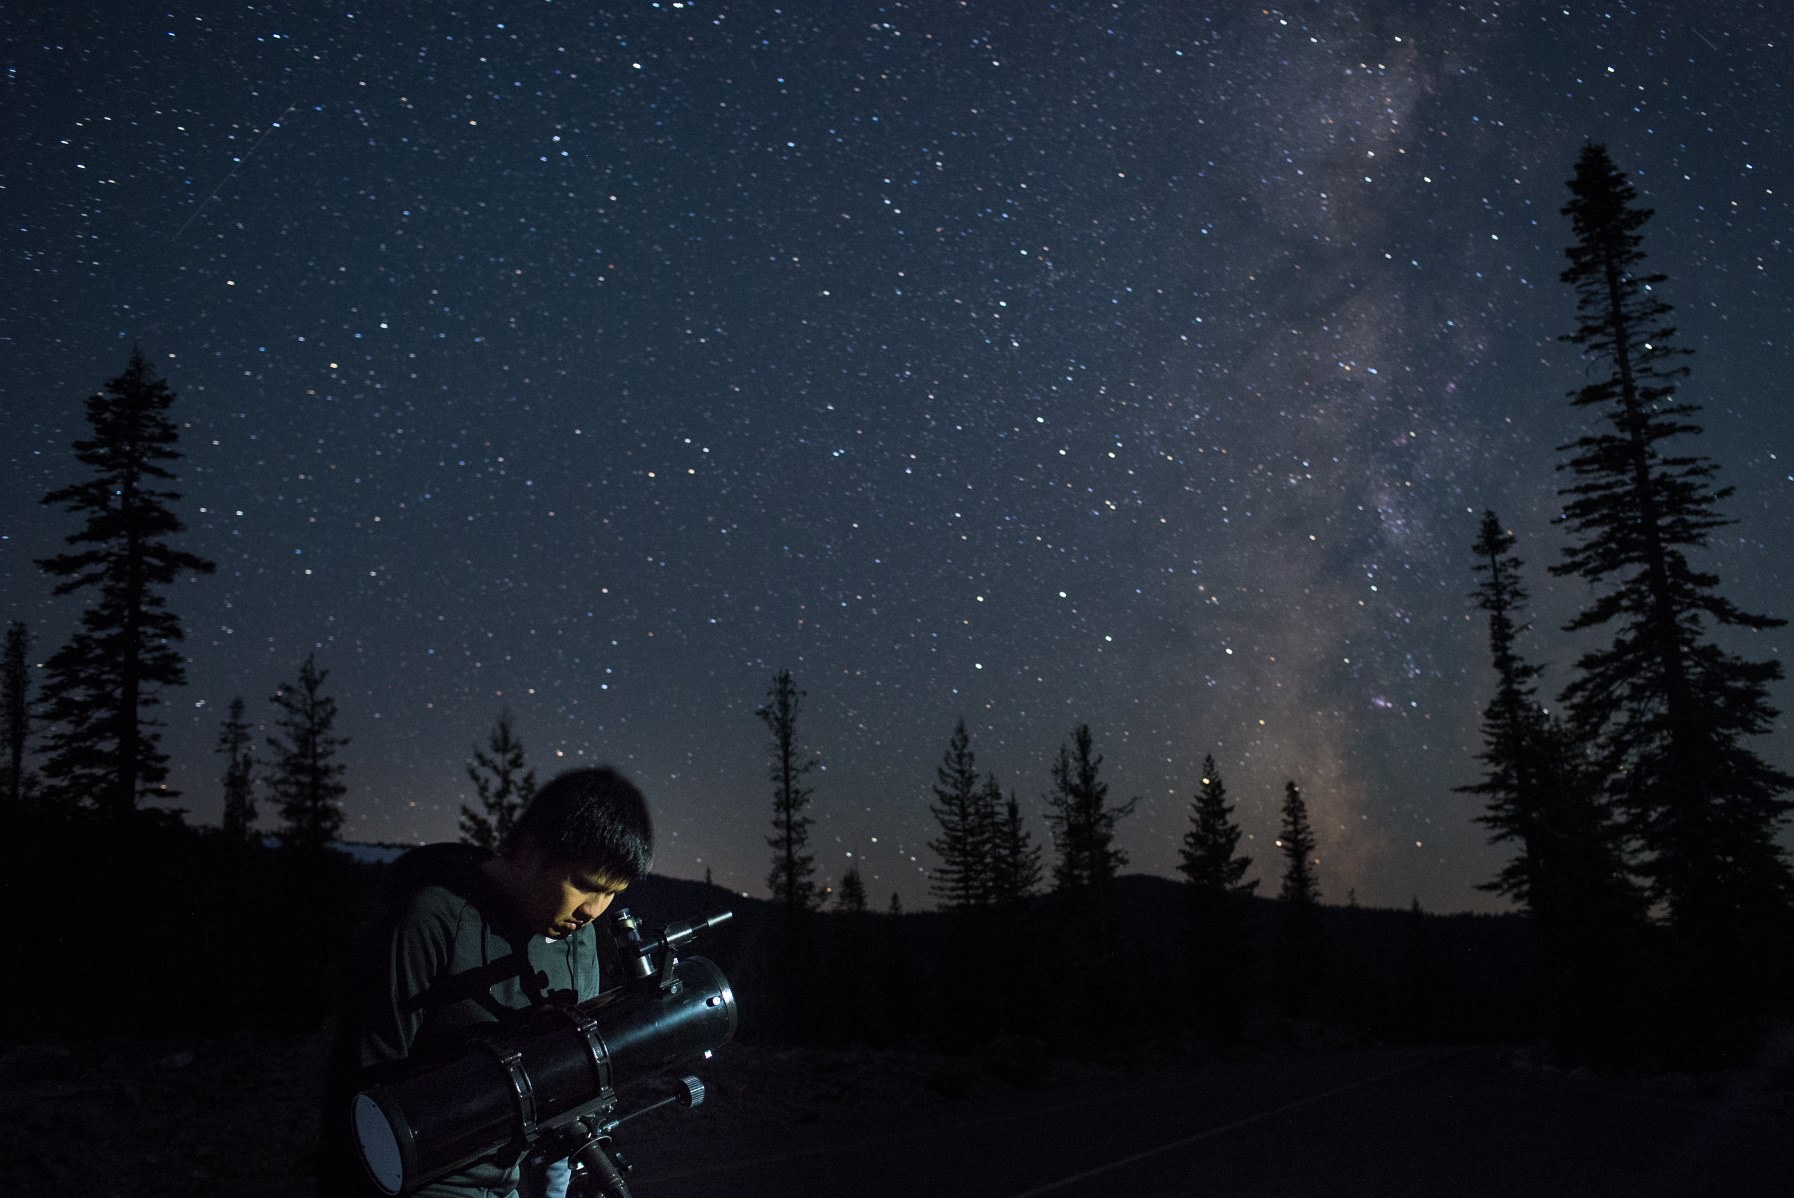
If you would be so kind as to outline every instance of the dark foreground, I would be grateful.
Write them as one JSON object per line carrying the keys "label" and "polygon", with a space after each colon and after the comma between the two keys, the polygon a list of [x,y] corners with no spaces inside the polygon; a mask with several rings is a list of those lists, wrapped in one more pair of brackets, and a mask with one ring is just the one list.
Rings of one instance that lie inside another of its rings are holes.
{"label": "dark foreground", "polygon": [[[1617,1081],[1524,1067],[1497,1050],[1385,1049],[1263,1054],[1244,1060],[1096,1067],[1053,1065],[1015,1085],[961,1061],[896,1053],[836,1053],[730,1046],[702,1071],[713,1097],[697,1110],[654,1113],[623,1130],[638,1198],[746,1198],[822,1194],[874,1198],[1187,1195],[1709,1195],[1748,1196],[1794,1193],[1787,1142],[1794,1125],[1794,1095],[1754,1077]],[[276,1040],[249,1038],[189,1044],[91,1043],[41,1055],[0,1081],[0,1192],[10,1197],[78,1195],[84,1198],[298,1198],[311,1195],[308,1164],[321,1036]]]}
{"label": "dark foreground", "polygon": [[1781,1195],[1794,1192],[1794,1165],[1787,1148],[1794,1126],[1788,1094],[1662,1082],[1622,1084],[1515,1067],[1488,1050],[1366,1050],[1201,1067],[1188,1073],[1093,1077],[1081,1085],[1023,1096],[1008,1092],[837,1125],[691,1135],[669,1126],[636,1144],[638,1198],[815,1194],[1014,1198],[1170,1195],[1453,1195]]}

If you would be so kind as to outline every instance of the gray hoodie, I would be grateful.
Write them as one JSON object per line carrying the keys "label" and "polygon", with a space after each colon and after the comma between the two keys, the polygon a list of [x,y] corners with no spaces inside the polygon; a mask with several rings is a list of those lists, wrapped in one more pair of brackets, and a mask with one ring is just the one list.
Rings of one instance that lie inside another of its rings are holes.
{"label": "gray hoodie", "polygon": [[[556,940],[520,929],[500,894],[480,870],[490,853],[463,844],[436,844],[410,851],[391,867],[397,901],[361,946],[344,998],[333,1047],[331,1077],[326,1101],[321,1193],[332,1197],[379,1193],[376,1189],[357,1189],[361,1167],[348,1126],[350,1105],[357,1092],[400,1075],[413,1063],[452,1054],[473,1035],[487,1031],[537,1004],[558,997],[584,1002],[599,992],[599,966],[595,925]],[[518,1155],[513,1147],[474,1162],[416,1192],[429,1198],[483,1198],[510,1195],[519,1185]]]}

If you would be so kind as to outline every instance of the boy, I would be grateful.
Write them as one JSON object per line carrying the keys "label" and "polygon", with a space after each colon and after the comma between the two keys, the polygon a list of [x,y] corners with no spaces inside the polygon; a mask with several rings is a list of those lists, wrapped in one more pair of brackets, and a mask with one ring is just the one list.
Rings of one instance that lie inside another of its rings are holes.
{"label": "boy", "polygon": [[[599,993],[597,932],[593,925],[617,894],[647,875],[652,859],[652,824],[642,792],[616,771],[607,767],[570,770],[546,783],[523,811],[498,855],[462,844],[436,844],[413,850],[394,863],[392,876],[398,898],[357,954],[341,1005],[326,1089],[319,1198],[359,1198],[380,1193],[365,1176],[348,1117],[355,1094],[399,1075],[415,1062],[453,1052],[470,1037],[554,997],[583,1002]],[[526,1179],[514,1150],[501,1149],[415,1191],[426,1198],[515,1198],[526,1185],[528,1194],[545,1193],[541,1179]],[[550,1187],[565,1187],[565,1169],[551,1170]]]}

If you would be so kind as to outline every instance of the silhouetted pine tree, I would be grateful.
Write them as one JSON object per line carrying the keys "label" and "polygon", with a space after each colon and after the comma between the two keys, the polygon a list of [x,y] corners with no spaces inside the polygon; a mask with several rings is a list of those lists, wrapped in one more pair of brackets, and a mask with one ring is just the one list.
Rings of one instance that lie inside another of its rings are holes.
{"label": "silhouetted pine tree", "polygon": [[1520,658],[1515,645],[1518,634],[1530,627],[1519,620],[1529,596],[1519,571],[1523,563],[1511,550],[1517,537],[1502,528],[1494,512],[1485,510],[1473,548],[1477,561],[1474,571],[1483,577],[1471,597],[1488,615],[1489,640],[1497,682],[1496,693],[1485,708],[1482,727],[1484,747],[1478,758],[1488,767],[1482,782],[1457,788],[1459,792],[1484,796],[1486,810],[1476,819],[1491,830],[1491,843],[1515,842],[1518,850],[1493,880],[1479,887],[1507,896],[1523,909],[1531,910],[1541,852],[1541,825],[1560,780],[1544,772],[1549,760],[1543,757],[1546,716],[1536,701],[1534,681],[1542,670]]}
{"label": "silhouetted pine tree", "polygon": [[1794,804],[1786,797],[1794,778],[1763,761],[1747,743],[1775,725],[1767,687],[1783,675],[1778,661],[1749,661],[1713,643],[1714,625],[1755,631],[1779,627],[1786,621],[1744,612],[1718,592],[1718,576],[1693,565],[1688,553],[1706,548],[1710,533],[1731,523],[1717,509],[1732,489],[1712,487],[1717,466],[1678,447],[1699,432],[1695,405],[1676,399],[1677,382],[1688,374],[1660,289],[1665,276],[1644,273],[1641,228],[1651,215],[1602,146],[1588,145],[1579,157],[1565,209],[1576,235],[1562,279],[1576,290],[1579,323],[1567,340],[1581,347],[1597,377],[1573,394],[1573,403],[1606,425],[1563,447],[1575,484],[1565,489],[1564,521],[1575,540],[1552,573],[1583,578],[1594,590],[1594,599],[1566,628],[1575,631],[1612,626],[1612,642],[1583,656],[1563,697],[1578,732],[1594,744],[1613,799],[1642,853],[1637,866],[1665,911],[1681,949],[1684,979],[1706,988],[1718,1021],[1730,1022],[1722,1006],[1749,1020],[1784,979],[1786,954],[1763,951],[1794,933],[1794,875],[1777,837]]}
{"label": "silhouetted pine tree", "polygon": [[1281,810],[1282,822],[1278,845],[1285,858],[1285,869],[1279,894],[1279,900],[1293,907],[1318,907],[1320,894],[1314,856],[1317,846],[1300,790],[1293,781],[1286,782],[1286,796]]}
{"label": "silhouetted pine tree", "polygon": [[53,591],[58,596],[92,588],[96,594],[69,640],[48,660],[39,717],[45,727],[43,777],[48,796],[70,802],[92,801],[104,814],[120,819],[135,811],[140,798],[171,798],[178,793],[164,788],[168,756],[159,749],[159,722],[151,717],[164,689],[185,684],[185,664],[177,648],[184,630],[161,593],[181,575],[211,573],[214,563],[173,548],[171,539],[184,530],[172,507],[182,496],[165,485],[175,477],[169,467],[180,458],[177,427],[168,414],[175,395],[135,349],[125,372],[86,402],[86,418],[93,436],[73,443],[75,458],[93,471],[89,479],[45,494],[42,501],[84,516],[83,529],[64,538],[72,550],[37,562],[48,575],[63,579]]}
{"label": "silhouetted pine tree", "polygon": [[1013,792],[1005,799],[994,774],[987,777],[984,801],[991,810],[1000,810],[997,820],[991,863],[991,901],[1001,905],[1025,898],[1035,893],[1042,879],[1041,851],[1032,842],[1031,836],[1023,821],[1018,801]]}
{"label": "silhouetted pine tree", "polygon": [[1307,1014],[1316,1002],[1323,972],[1320,914],[1320,890],[1315,868],[1316,842],[1301,793],[1294,781],[1288,781],[1282,808],[1282,823],[1277,843],[1286,861],[1277,904],[1279,936],[1276,969],[1278,1005],[1288,1014]]}
{"label": "silhouetted pine tree", "polygon": [[1070,748],[1063,744],[1051,768],[1053,787],[1044,797],[1057,856],[1053,872],[1055,889],[1062,892],[1091,888],[1106,889],[1126,862],[1126,855],[1114,843],[1117,820],[1133,812],[1137,799],[1111,808],[1107,801],[1108,787],[1098,776],[1103,757],[1093,755],[1093,738],[1087,723],[1075,729]]}
{"label": "silhouetted pine tree", "polygon": [[1133,811],[1136,801],[1113,807],[1108,802],[1108,786],[1098,776],[1103,758],[1093,753],[1093,737],[1087,724],[1077,726],[1069,746],[1062,743],[1051,767],[1052,788],[1043,797],[1056,855],[1053,867],[1053,890],[1058,908],[1052,931],[1058,942],[1043,946],[1062,964],[1064,978],[1055,996],[1051,1038],[1088,1047],[1116,1037],[1124,1027],[1131,1026],[1132,1007],[1140,1001],[1124,959],[1114,882],[1127,857],[1114,843],[1118,820]]}
{"label": "silhouetted pine tree", "polygon": [[756,714],[773,734],[769,776],[774,785],[774,834],[766,840],[774,852],[774,864],[767,881],[774,900],[792,915],[813,910],[818,900],[814,878],[814,856],[806,850],[812,819],[804,813],[813,791],[801,781],[815,767],[816,759],[801,756],[794,731],[803,693],[796,688],[788,671],[777,672],[769,689],[766,704],[756,709]]}
{"label": "silhouetted pine tree", "polygon": [[980,1048],[1003,1036],[1039,1037],[1045,1033],[1050,1011],[1007,999],[1019,988],[1050,987],[1066,962],[1044,945],[1038,905],[1026,901],[1038,891],[1043,877],[1042,855],[1024,821],[1020,804],[1013,790],[1006,797],[995,775],[987,774],[984,786],[986,808],[996,813],[990,870],[992,912],[977,950],[980,960],[972,974],[985,991],[976,1004],[983,1023],[973,1033],[985,1037],[974,1042]]}
{"label": "silhouetted pine tree", "polygon": [[857,863],[849,865],[842,877],[836,900],[837,909],[846,914],[864,914],[868,908],[867,897],[863,881]]}
{"label": "silhouetted pine tree", "polygon": [[1192,803],[1190,826],[1185,832],[1178,869],[1197,891],[1216,896],[1253,894],[1259,881],[1241,881],[1252,862],[1251,857],[1234,855],[1243,832],[1233,818],[1233,807],[1228,803],[1224,784],[1212,756],[1205,756],[1201,789]]}
{"label": "silhouetted pine tree", "polygon": [[1483,718],[1485,778],[1458,791],[1485,797],[1486,810],[1477,820],[1491,830],[1491,843],[1513,842],[1519,851],[1483,889],[1505,895],[1552,929],[1597,917],[1629,919],[1641,909],[1631,895],[1619,833],[1601,799],[1600,779],[1591,777],[1568,732],[1537,703],[1535,681],[1542,671],[1519,654],[1516,639],[1530,627],[1521,619],[1529,594],[1520,572],[1524,562],[1513,552],[1515,534],[1503,529],[1494,512],[1485,512],[1473,547],[1481,580],[1472,597],[1489,616],[1489,640],[1497,685]]}
{"label": "silhouetted pine tree", "polygon": [[227,717],[221,728],[215,751],[226,755],[226,764],[222,779],[223,798],[221,828],[225,837],[232,842],[246,842],[253,839],[257,811],[254,796],[254,760],[252,746],[253,732],[245,717],[245,705],[241,697],[234,697],[229,706]]}
{"label": "silhouetted pine tree", "polygon": [[995,834],[995,814],[986,789],[981,787],[963,718],[956,723],[932,789],[937,800],[929,806],[941,833],[927,845],[941,860],[930,876],[929,892],[946,910],[965,909],[987,905],[993,897],[991,869]]}
{"label": "silhouetted pine tree", "polygon": [[1230,1041],[1239,1035],[1247,1003],[1242,976],[1248,955],[1248,899],[1257,888],[1258,880],[1243,880],[1252,858],[1235,854],[1242,834],[1227,798],[1225,785],[1212,756],[1205,756],[1200,791],[1192,803],[1190,826],[1184,835],[1178,868],[1187,880],[1189,934],[1188,945],[1194,991],[1209,1032]]}
{"label": "silhouetted pine tree", "polygon": [[25,763],[31,717],[29,663],[28,659],[30,639],[26,624],[12,620],[8,625],[0,658],[0,735],[4,740],[3,774],[0,778],[0,792],[7,811],[15,813],[31,796],[33,778]]}
{"label": "silhouetted pine tree", "polygon": [[309,655],[300,670],[297,684],[283,684],[272,698],[281,713],[276,723],[283,735],[266,739],[275,754],[268,783],[284,824],[280,832],[284,845],[311,850],[323,849],[338,837],[344,819],[343,798],[348,791],[342,779],[346,766],[336,759],[337,752],[350,741],[333,733],[337,710],[335,700],[322,695],[321,688],[329,673],[316,667],[315,656]]}
{"label": "silhouetted pine tree", "polygon": [[500,713],[485,750],[475,745],[472,762],[465,768],[479,799],[479,809],[461,805],[459,826],[463,842],[494,851],[504,845],[519,814],[536,793],[535,771],[526,768],[524,747],[514,734],[509,710]]}

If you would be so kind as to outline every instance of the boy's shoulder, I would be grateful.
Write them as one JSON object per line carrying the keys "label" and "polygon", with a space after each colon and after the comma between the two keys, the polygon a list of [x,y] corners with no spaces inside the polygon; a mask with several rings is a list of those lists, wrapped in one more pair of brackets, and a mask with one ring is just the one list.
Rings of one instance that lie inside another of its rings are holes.
{"label": "boy's shoulder", "polygon": [[386,886],[388,908],[401,919],[452,918],[471,907],[477,909],[486,905],[491,893],[491,887],[480,867],[494,856],[489,851],[465,844],[442,843],[421,846],[408,852],[396,860],[389,869]]}

